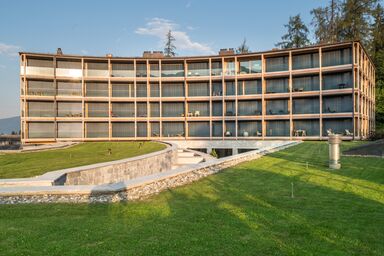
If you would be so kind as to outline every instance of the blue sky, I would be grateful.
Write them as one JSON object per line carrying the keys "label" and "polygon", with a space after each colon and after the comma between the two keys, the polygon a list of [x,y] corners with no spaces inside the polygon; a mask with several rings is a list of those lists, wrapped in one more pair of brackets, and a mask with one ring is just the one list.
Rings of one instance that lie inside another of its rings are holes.
{"label": "blue sky", "polygon": [[100,55],[111,53],[115,56],[140,56],[144,50],[162,50],[162,46],[164,31],[172,29],[176,38],[177,54],[182,55],[190,55],[216,53],[220,48],[237,47],[245,37],[252,51],[270,50],[285,32],[284,26],[287,22],[289,17],[300,13],[304,21],[309,24],[311,20],[309,12],[313,8],[324,5],[328,1],[310,0],[271,0],[267,1],[245,0],[230,1],[222,0],[156,0],[135,1],[111,0],[107,1],[95,0],[85,0],[45,1],[41,0],[27,1],[2,0],[0,7],[0,118],[19,115],[19,66],[18,51],[43,52],[55,52],[57,47],[61,47],[64,53],[71,54]]}

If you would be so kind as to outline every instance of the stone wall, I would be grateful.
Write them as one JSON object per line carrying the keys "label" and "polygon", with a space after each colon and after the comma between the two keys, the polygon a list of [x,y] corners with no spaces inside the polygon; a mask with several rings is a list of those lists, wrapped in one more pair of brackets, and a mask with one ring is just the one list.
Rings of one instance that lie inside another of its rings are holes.
{"label": "stone wall", "polygon": [[[274,152],[295,145],[301,142],[287,142],[285,144],[271,148],[253,151],[220,159],[215,159],[205,162],[182,167],[169,171],[155,174],[133,180],[105,186],[97,186],[91,187],[87,186],[58,186],[57,190],[48,190],[37,193],[33,191],[12,192],[0,194],[0,204],[31,203],[100,203],[139,200],[158,193],[167,189],[176,187],[191,183],[209,175],[215,174],[220,171],[246,161],[257,159],[266,154]],[[69,188],[64,190],[65,187]]]}
{"label": "stone wall", "polygon": [[74,170],[67,173],[55,181],[55,185],[95,185],[115,183],[153,174],[171,170],[172,166],[177,161],[176,148],[174,147],[168,147],[166,150],[132,158],[94,165],[83,167],[79,167],[78,170]]}

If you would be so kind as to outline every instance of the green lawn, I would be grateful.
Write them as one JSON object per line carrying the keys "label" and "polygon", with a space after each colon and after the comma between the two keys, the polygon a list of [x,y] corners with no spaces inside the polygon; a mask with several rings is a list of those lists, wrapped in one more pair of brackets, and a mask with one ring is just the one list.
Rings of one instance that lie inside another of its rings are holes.
{"label": "green lawn", "polygon": [[[0,255],[384,255],[384,159],[374,158],[342,157],[342,170],[332,171],[327,169],[327,144],[323,142],[306,142],[299,145],[250,162],[244,163],[190,185],[166,191],[145,201],[124,203],[90,205],[86,204],[76,205],[61,204],[47,205],[20,205],[0,206]],[[294,185],[294,198],[291,198],[291,185],[292,181]],[[344,148],[350,147],[358,143],[344,143]]]}
{"label": "green lawn", "polygon": [[[83,143],[64,149],[50,150],[38,152],[4,154],[0,154],[0,178],[14,178],[29,177],[39,175],[49,171],[103,162],[132,157],[160,150],[165,148],[164,144],[153,142],[146,142],[142,143],[138,142],[95,142],[93,143]],[[110,155],[108,149],[112,149]]]}

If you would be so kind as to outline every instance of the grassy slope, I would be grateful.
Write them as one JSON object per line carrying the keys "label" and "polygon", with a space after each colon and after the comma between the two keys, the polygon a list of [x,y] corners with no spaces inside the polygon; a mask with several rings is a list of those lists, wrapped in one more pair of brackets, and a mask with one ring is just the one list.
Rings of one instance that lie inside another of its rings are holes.
{"label": "grassy slope", "polygon": [[[140,155],[160,150],[166,147],[165,145],[153,142],[146,142],[139,148],[139,142],[98,142],[96,143],[83,143],[69,148],[28,153],[17,153],[0,155],[0,178],[10,178],[29,177],[39,175],[49,171],[102,162],[126,158]],[[112,149],[112,154],[108,155],[108,149]]]}
{"label": "grassy slope", "polygon": [[[89,205],[22,205],[0,206],[0,255],[200,255],[381,255],[384,249],[384,160],[376,158],[372,159],[349,157],[342,157],[343,168],[338,171],[331,171],[326,168],[327,152],[327,143],[307,142],[298,146],[234,167],[190,185],[167,191],[142,202]],[[291,198],[291,182],[294,183],[294,198]],[[353,143],[345,143],[350,147]]]}

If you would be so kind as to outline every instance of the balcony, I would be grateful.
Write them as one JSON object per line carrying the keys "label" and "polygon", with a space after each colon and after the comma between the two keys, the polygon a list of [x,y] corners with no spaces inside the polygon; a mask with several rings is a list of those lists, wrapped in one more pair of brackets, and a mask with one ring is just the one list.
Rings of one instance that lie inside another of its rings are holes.
{"label": "balcony", "polygon": [[[53,59],[49,59],[41,58],[43,59],[32,58],[28,58],[27,60],[27,64],[25,70],[26,71],[25,75],[42,76],[53,76],[54,74],[54,70]],[[21,74],[24,75],[24,68],[25,67],[21,66]]]}
{"label": "balcony", "polygon": [[225,70],[224,74],[227,76],[235,76],[236,72],[235,62],[233,61],[228,61],[226,62],[225,63]]}
{"label": "balcony", "polygon": [[266,115],[286,115],[290,113],[288,106],[288,100],[269,100],[267,101],[266,102]]}
{"label": "balcony", "polygon": [[187,116],[190,117],[210,116],[209,106],[209,102],[192,102],[188,103],[188,111]]}
{"label": "balcony", "polygon": [[120,62],[115,62],[117,63],[112,63],[112,71],[111,76],[114,77],[134,77],[135,75],[134,66],[133,62],[126,62],[128,63]]}
{"label": "balcony", "polygon": [[45,81],[29,80],[27,83],[27,95],[38,96],[55,96],[56,94],[56,90],[53,81]]}
{"label": "balcony", "polygon": [[323,90],[342,89],[348,88],[352,88],[352,83],[353,85],[352,78],[352,73],[350,72],[345,72],[343,73],[338,73],[324,74],[323,77]]}
{"label": "balcony", "polygon": [[313,76],[294,77],[292,79],[292,91],[294,92],[313,91],[319,91],[319,76],[317,75]]}
{"label": "balcony", "polygon": [[252,95],[261,94],[262,92],[262,84],[260,79],[256,80],[239,80],[238,83],[238,95]]}
{"label": "balcony", "polygon": [[188,71],[187,76],[190,77],[209,76],[209,63],[207,62],[202,62],[200,63],[188,63],[187,66]]}
{"label": "balcony", "polygon": [[63,123],[59,122],[58,124],[57,122],[57,137],[60,138],[82,138],[83,136],[83,127],[82,123]]}
{"label": "balcony", "polygon": [[221,61],[215,61],[211,63],[211,75],[214,76],[222,76],[222,65]]}
{"label": "balcony", "polygon": [[189,83],[188,86],[188,95],[189,97],[200,96],[209,96],[209,83],[204,83],[204,82],[202,83]]}
{"label": "balcony", "polygon": [[75,78],[81,78],[83,74],[82,69],[81,61],[75,60],[68,60],[64,59],[62,60],[58,60],[57,63],[56,72],[56,76],[68,77]]}
{"label": "balcony", "polygon": [[154,137],[159,137],[160,135],[160,123],[158,122],[150,122],[151,136]]}
{"label": "balcony", "polygon": [[223,135],[223,125],[222,121],[215,121],[213,122],[212,123],[212,137],[222,137]]}
{"label": "balcony", "polygon": [[55,138],[56,136],[55,128],[55,124],[50,122],[39,122],[33,123],[35,122],[30,122],[26,125],[28,125],[28,138],[35,139]]}
{"label": "balcony", "polygon": [[80,122],[72,122],[68,123],[60,122],[56,125],[58,125],[58,138],[82,138],[83,134],[83,130],[82,123]]}
{"label": "balcony", "polygon": [[162,117],[184,117],[185,115],[185,110],[184,103],[162,103]]}
{"label": "balcony", "polygon": [[212,116],[217,116],[221,117],[223,114],[223,106],[221,101],[216,101],[212,102]]}
{"label": "balcony", "polygon": [[108,103],[87,103],[86,105],[86,109],[87,117],[109,117],[109,110]]}
{"label": "balcony", "polygon": [[130,84],[116,83],[117,84],[112,84],[112,97],[134,97],[134,84]]}
{"label": "balcony", "polygon": [[94,62],[90,61],[85,63],[85,76],[88,77],[107,77],[109,76],[108,63],[106,62]]}
{"label": "balcony", "polygon": [[160,97],[160,91],[159,84],[157,83],[153,83],[151,84],[150,85],[150,97]]}
{"label": "balcony", "polygon": [[80,102],[58,102],[58,117],[82,117],[82,103]]}
{"label": "balcony", "polygon": [[139,117],[147,117],[148,113],[147,115],[147,103],[137,103],[136,108],[137,113],[136,116]]}
{"label": "balcony", "polygon": [[318,68],[319,66],[319,54],[317,53],[308,53],[310,54],[306,54],[294,55],[292,57],[292,69],[294,70],[303,69]]}
{"label": "balcony", "polygon": [[318,119],[310,119],[306,120],[294,120],[293,123],[293,132],[292,136],[297,137],[316,136],[320,136],[320,123]]}
{"label": "balcony", "polygon": [[184,137],[185,135],[185,129],[184,122],[162,122],[162,136],[165,137]]}
{"label": "balcony", "polygon": [[250,100],[252,101],[238,101],[238,116],[250,116],[261,115],[262,113],[262,104],[260,100],[256,101],[254,100]]}
{"label": "balcony", "polygon": [[266,124],[266,136],[271,137],[285,137],[290,136],[290,122],[285,120],[275,120],[273,121],[267,121]]}
{"label": "balcony", "polygon": [[144,63],[137,63],[136,66],[136,77],[147,77],[147,65]]}
{"label": "balcony", "polygon": [[112,137],[121,137],[119,138],[128,137],[134,137],[135,135],[135,124],[132,122],[123,122],[119,123],[115,122],[117,123],[112,123]]}
{"label": "balcony", "polygon": [[348,113],[353,112],[353,104],[352,95],[347,95],[343,96],[333,96],[323,97],[323,113]]}
{"label": "balcony", "polygon": [[212,85],[212,96],[223,96],[223,87],[221,82],[213,82]]}
{"label": "balcony", "polygon": [[184,77],[185,75],[184,68],[184,64],[167,64],[163,63],[162,65],[161,74],[162,77]]}
{"label": "balcony", "polygon": [[350,136],[353,132],[353,125],[352,118],[335,118],[333,119],[323,119],[323,136],[327,136],[328,132],[331,132],[336,134],[340,134],[346,136]]}
{"label": "balcony", "polygon": [[86,123],[86,137],[89,138],[108,138],[109,136],[109,124],[106,122],[97,122],[93,123]]}
{"label": "balcony", "polygon": [[260,73],[262,72],[262,61],[260,60],[248,60],[246,61],[240,61],[239,64],[239,69],[238,74],[241,75],[251,74]]}
{"label": "balcony", "polygon": [[225,116],[235,116],[236,114],[236,108],[235,101],[226,101],[225,104]]}
{"label": "balcony", "polygon": [[86,85],[86,97],[107,97],[109,96],[108,87],[108,83],[91,82],[87,82]]}
{"label": "balcony", "polygon": [[235,82],[233,81],[226,81],[225,83],[226,89],[226,93],[225,91],[226,96],[231,96],[235,95],[236,91],[235,86]]}
{"label": "balcony", "polygon": [[322,65],[323,67],[340,65],[351,64],[352,62],[352,53],[351,48],[344,48],[346,49],[341,49],[329,51],[324,51],[322,54]]}
{"label": "balcony", "polygon": [[147,84],[145,83],[137,83],[136,86],[136,97],[147,97]]}
{"label": "balcony", "polygon": [[58,81],[57,84],[58,85],[57,94],[59,96],[82,96],[82,86],[81,82],[70,82]]}
{"label": "balcony", "polygon": [[136,129],[137,137],[147,137],[147,123],[145,122],[137,122]]}
{"label": "balcony", "polygon": [[191,137],[209,137],[210,135],[210,127],[209,122],[189,122],[188,125],[188,136]]}
{"label": "balcony", "polygon": [[153,117],[160,117],[160,104],[158,103],[150,103],[150,116]]}
{"label": "balcony", "polygon": [[261,121],[239,121],[238,124],[238,136],[241,137],[257,137],[262,136],[262,125]]}
{"label": "balcony", "polygon": [[317,97],[313,98],[305,98],[293,99],[292,105],[293,109],[293,114],[318,114],[320,111],[320,107],[319,98]]}
{"label": "balcony", "polygon": [[289,56],[284,56],[282,57],[274,57],[266,58],[266,72],[275,72],[284,71],[288,71]]}
{"label": "balcony", "polygon": [[115,118],[126,117],[134,117],[135,115],[135,110],[134,103],[112,103],[112,110],[111,117]]}
{"label": "balcony", "polygon": [[266,93],[270,94],[275,93],[285,93],[289,92],[289,82],[288,78],[279,78],[277,79],[266,79]]}
{"label": "balcony", "polygon": [[160,77],[159,64],[155,63],[151,63],[150,66],[150,77],[154,77],[155,78]]}
{"label": "balcony", "polygon": [[236,135],[236,123],[233,121],[225,121],[225,129],[224,136],[227,137],[235,137]]}
{"label": "balcony", "polygon": [[31,117],[55,117],[55,104],[52,102],[37,102],[31,101],[33,102],[28,102],[28,116]]}
{"label": "balcony", "polygon": [[185,97],[185,92],[184,83],[162,83],[162,97]]}

